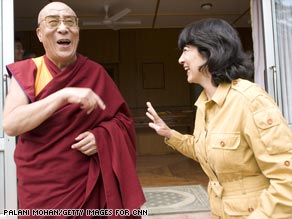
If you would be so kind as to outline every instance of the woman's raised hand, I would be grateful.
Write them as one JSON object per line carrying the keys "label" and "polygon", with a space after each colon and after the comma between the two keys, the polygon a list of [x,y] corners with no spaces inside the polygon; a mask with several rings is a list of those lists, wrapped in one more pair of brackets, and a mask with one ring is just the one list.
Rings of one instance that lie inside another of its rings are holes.
{"label": "woman's raised hand", "polygon": [[149,119],[153,121],[149,123],[149,127],[155,130],[157,133],[158,134],[164,137],[170,138],[172,134],[172,129],[169,128],[166,124],[159,116],[155,110],[152,106],[150,102],[147,102],[146,104],[148,108],[146,114]]}

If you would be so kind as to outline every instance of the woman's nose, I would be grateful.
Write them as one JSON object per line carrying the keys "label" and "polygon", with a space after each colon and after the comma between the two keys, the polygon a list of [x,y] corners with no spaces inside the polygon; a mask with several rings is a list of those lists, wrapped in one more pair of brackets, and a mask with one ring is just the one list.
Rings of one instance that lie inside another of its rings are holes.
{"label": "woman's nose", "polygon": [[183,55],[181,55],[178,60],[179,64],[183,64],[184,60],[183,62]]}

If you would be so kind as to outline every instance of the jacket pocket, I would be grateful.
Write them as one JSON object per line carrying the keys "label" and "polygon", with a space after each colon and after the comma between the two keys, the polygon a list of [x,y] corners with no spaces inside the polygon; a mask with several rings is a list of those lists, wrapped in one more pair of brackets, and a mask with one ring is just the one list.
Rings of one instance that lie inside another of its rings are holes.
{"label": "jacket pocket", "polygon": [[211,140],[212,148],[216,149],[231,150],[235,150],[239,147],[240,143],[240,134],[238,133],[211,133]]}
{"label": "jacket pocket", "polygon": [[240,139],[240,133],[235,132],[233,133],[210,133],[209,135],[207,145],[208,143],[208,158],[212,167],[216,172],[221,173],[232,172],[240,170],[243,160],[243,148],[239,146],[241,142]]}
{"label": "jacket pocket", "polygon": [[259,201],[259,197],[261,192],[257,192],[257,193],[250,195],[244,195],[233,197],[224,197],[222,201],[223,205],[224,217],[224,219],[242,219],[247,218],[247,216],[253,212],[258,206]]}
{"label": "jacket pocket", "polygon": [[271,108],[264,111],[261,111],[254,114],[254,120],[260,134],[261,139],[265,146],[268,153],[271,154],[275,154],[284,152],[288,151],[292,149],[292,136],[291,131],[289,127],[284,121],[282,117],[282,116],[277,109]]}

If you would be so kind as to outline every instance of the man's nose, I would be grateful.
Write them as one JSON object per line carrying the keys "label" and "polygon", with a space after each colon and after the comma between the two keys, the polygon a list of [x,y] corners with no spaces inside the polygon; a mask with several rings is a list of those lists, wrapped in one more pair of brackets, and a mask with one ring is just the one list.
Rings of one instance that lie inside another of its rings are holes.
{"label": "man's nose", "polygon": [[64,25],[66,24],[62,21],[64,20],[61,20],[59,26],[58,27],[58,31],[64,32],[65,30],[67,33],[68,29],[67,25]]}

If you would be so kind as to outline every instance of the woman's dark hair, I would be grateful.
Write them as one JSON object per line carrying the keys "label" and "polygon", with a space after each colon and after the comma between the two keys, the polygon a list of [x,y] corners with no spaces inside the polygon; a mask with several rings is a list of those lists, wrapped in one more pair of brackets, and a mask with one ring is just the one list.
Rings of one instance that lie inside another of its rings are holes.
{"label": "woman's dark hair", "polygon": [[187,45],[192,45],[197,47],[200,54],[207,59],[207,62],[198,69],[201,71],[208,70],[212,76],[212,81],[215,86],[217,86],[221,83],[229,83],[234,79],[241,78],[253,81],[253,64],[251,58],[243,51],[240,39],[236,30],[224,20],[209,18],[192,23],[186,26],[182,31],[179,37],[178,45],[181,50]]}

